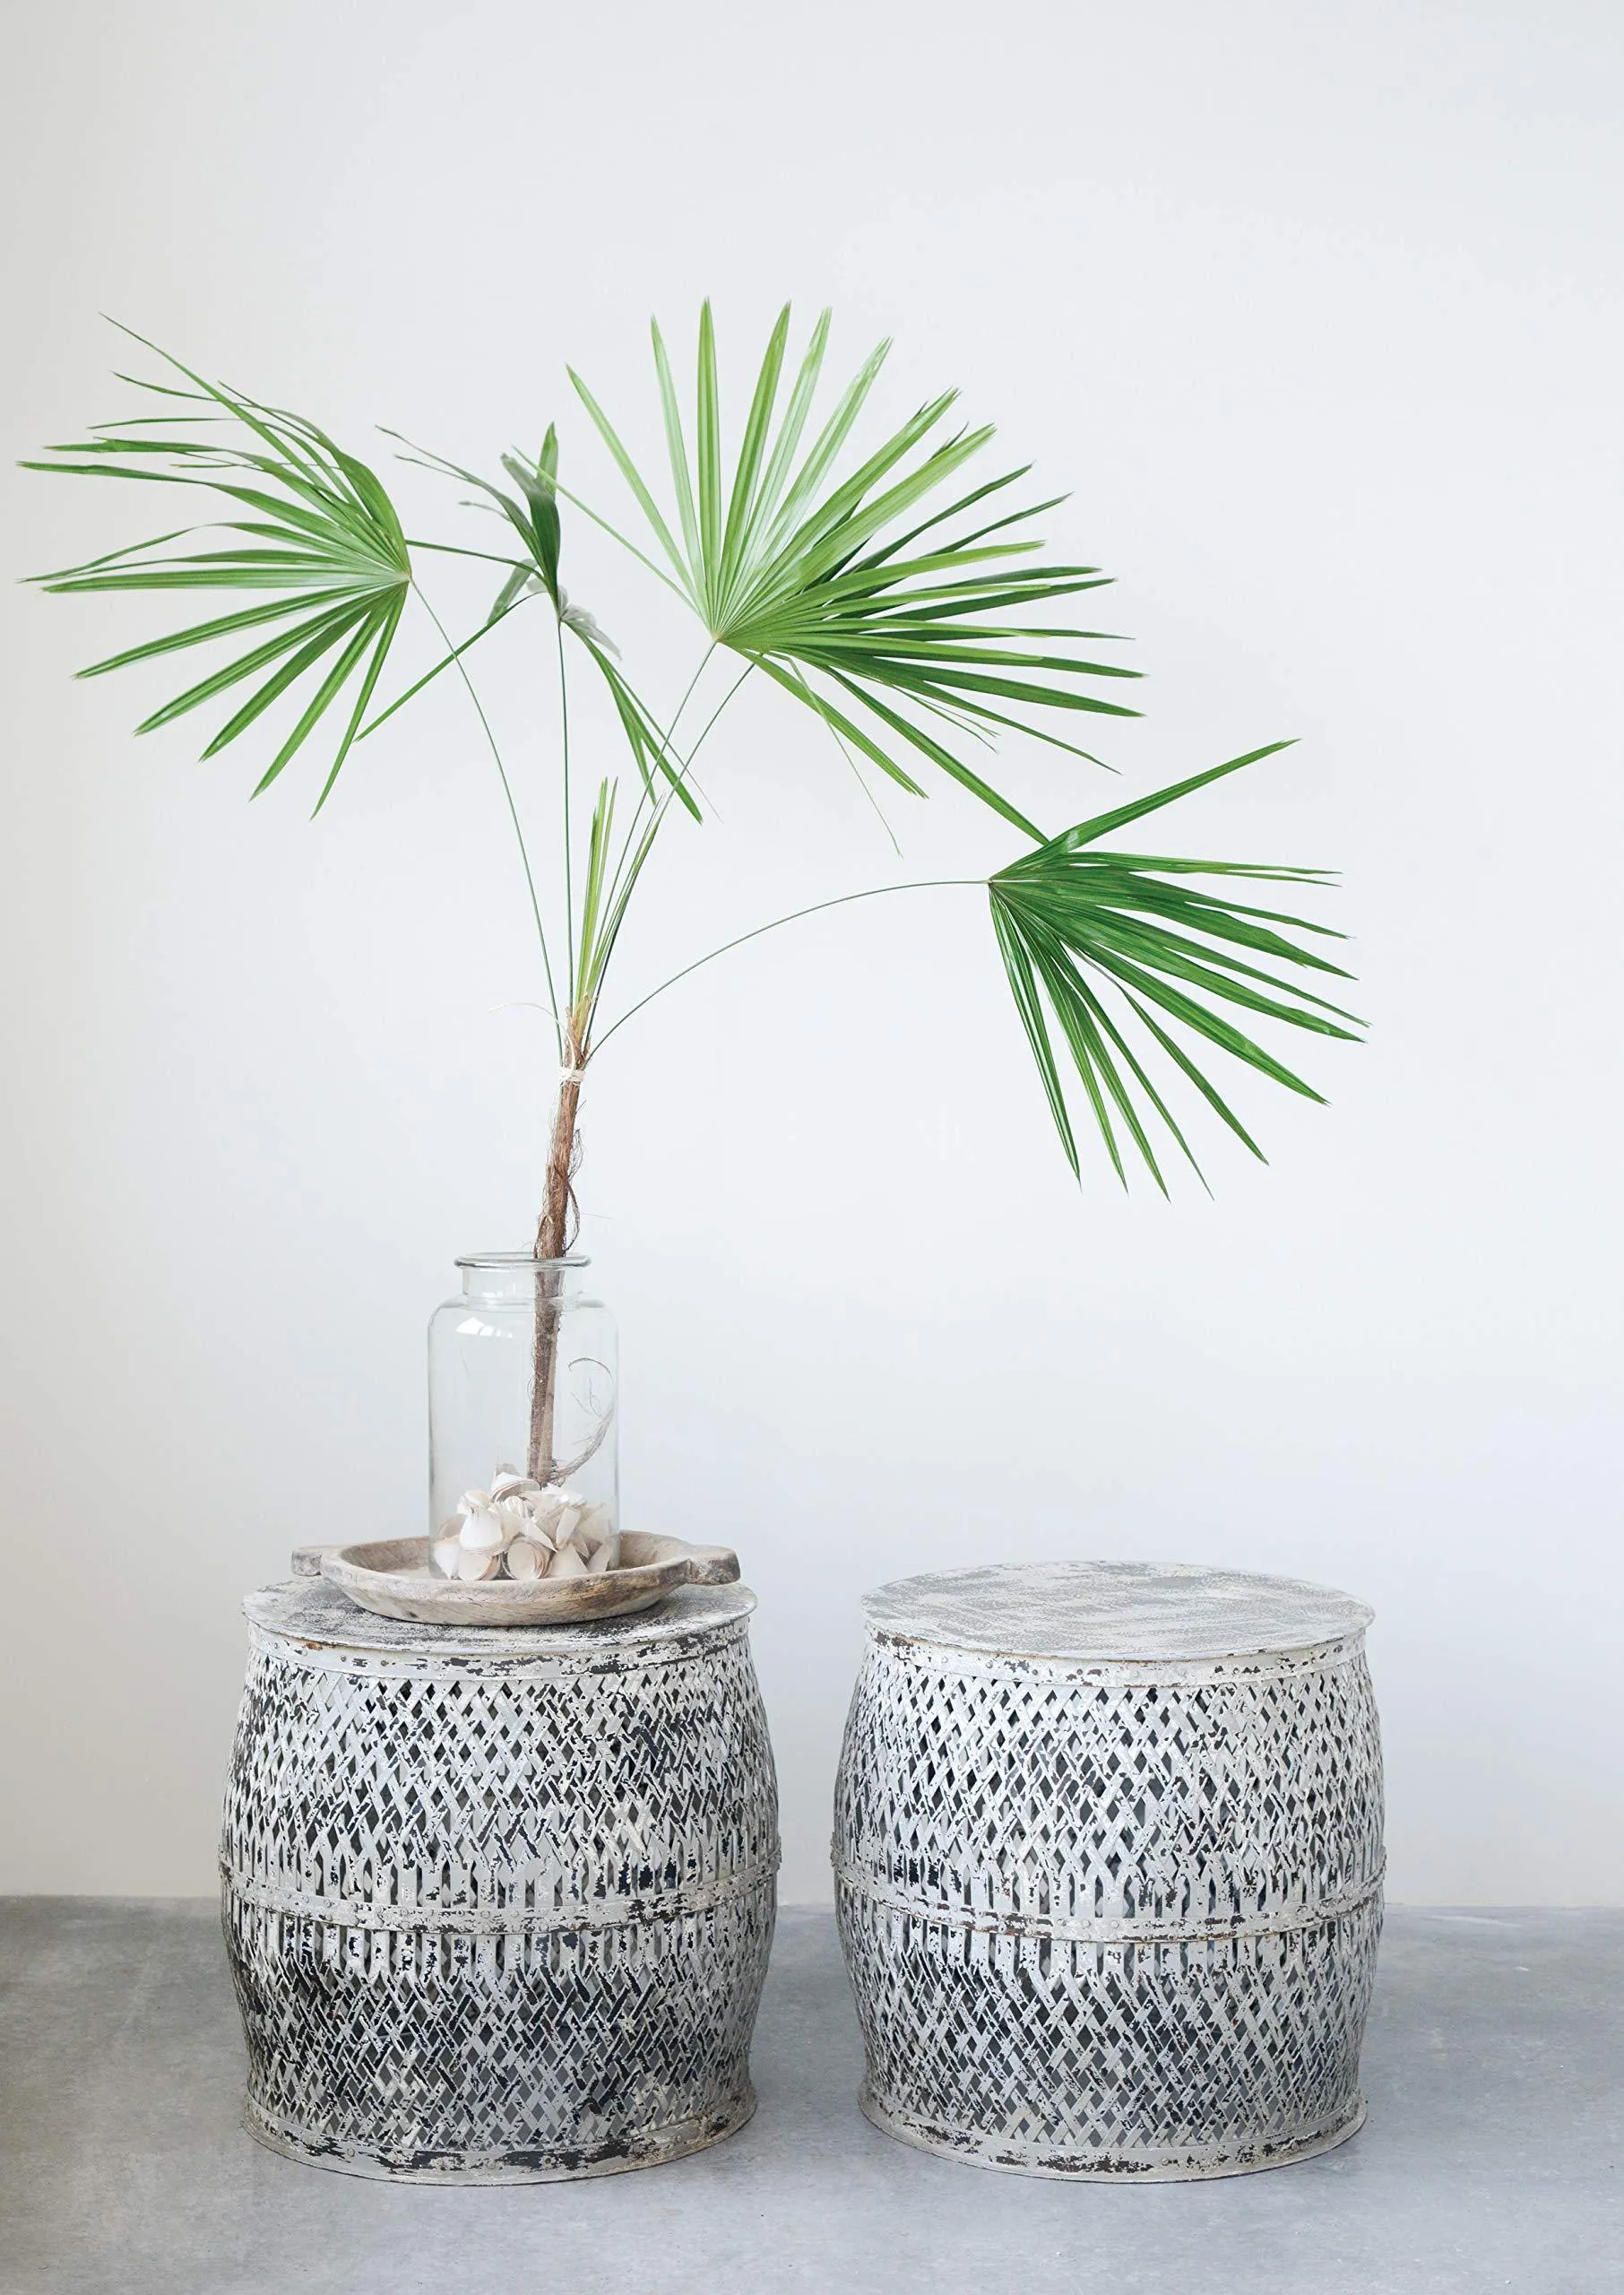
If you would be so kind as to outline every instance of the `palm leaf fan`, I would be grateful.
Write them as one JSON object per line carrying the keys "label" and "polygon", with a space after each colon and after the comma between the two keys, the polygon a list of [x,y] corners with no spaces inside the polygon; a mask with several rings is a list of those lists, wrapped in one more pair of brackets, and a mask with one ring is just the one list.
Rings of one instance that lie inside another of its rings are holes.
{"label": "palm leaf fan", "polygon": [[[34,579],[53,593],[212,591],[257,599],[93,663],[78,674],[89,678],[194,647],[250,638],[246,648],[153,711],[136,730],[146,732],[249,686],[202,752],[213,757],[244,734],[286,693],[303,705],[253,792],[268,788],[341,700],[349,706],[315,810],[324,803],[359,728],[401,619],[412,574],[400,519],[376,474],[305,418],[264,405],[200,377],[158,351],[190,388],[119,377],[170,405],[164,411],[93,429],[86,440],[52,447],[27,468],[203,489],[220,497],[234,514],[183,528]],[[220,536],[223,547],[199,548],[196,536]]]}
{"label": "palm leaf fan", "polygon": [[659,325],[652,334],[675,510],[669,519],[598,401],[573,369],[570,377],[652,531],[656,567],[700,617],[713,640],[756,665],[901,786],[917,793],[916,760],[929,761],[1037,841],[1043,833],[965,759],[963,748],[1011,725],[1086,758],[1041,720],[1051,713],[1137,714],[1089,688],[1136,673],[1075,649],[1104,641],[1104,633],[998,619],[1103,585],[1106,577],[1092,566],[1031,563],[1042,546],[1022,531],[1054,501],[1002,510],[991,499],[1027,476],[1024,465],[961,489],[961,474],[993,437],[990,427],[943,432],[955,393],[929,401],[843,478],[835,470],[886,357],[885,343],[874,351],[807,443],[827,342],[829,314],[820,316],[780,412],[790,310],[782,311],[765,350],[731,467],[724,448],[714,330],[708,303],[701,312],[692,449]]}
{"label": "palm leaf fan", "polygon": [[1163,1130],[1200,1175],[1199,1167],[1146,1062],[1168,1062],[1256,1156],[1262,1152],[1193,1056],[1191,1046],[1213,1046],[1293,1091],[1318,1102],[1322,1096],[1244,1032],[1219,1006],[1328,1037],[1356,1041],[1357,1018],[1278,967],[1322,980],[1351,978],[1342,967],[1289,936],[1299,931],[1339,940],[1326,926],[1242,903],[1180,880],[1223,879],[1321,887],[1330,880],[1323,871],[1095,850],[1106,834],[1290,745],[1279,742],[1236,758],[1073,827],[1012,862],[988,881],[993,923],[1011,987],[1071,1169],[1079,1172],[1079,1151],[1061,1069],[1067,1061],[1118,1175],[1127,1184],[1123,1146],[1137,1155],[1165,1194],[1153,1140]]}

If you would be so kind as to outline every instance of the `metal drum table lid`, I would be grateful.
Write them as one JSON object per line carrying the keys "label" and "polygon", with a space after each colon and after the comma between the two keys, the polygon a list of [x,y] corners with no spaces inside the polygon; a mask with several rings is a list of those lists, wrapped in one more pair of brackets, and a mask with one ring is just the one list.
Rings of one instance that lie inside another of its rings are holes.
{"label": "metal drum table lid", "polygon": [[739,1586],[684,1589],[653,1610],[588,1624],[509,1629],[422,1626],[367,1614],[321,1580],[300,1580],[249,1598],[250,1658],[228,1791],[221,1848],[224,1926],[248,2045],[247,2129],[276,2151],[356,2174],[439,2183],[531,2181],[610,2173],[678,2157],[733,2131],[754,2109],[747,2053],[773,1935],[778,1844],[773,1764],[747,1635],[755,1597]]}
{"label": "metal drum table lid", "polygon": [[986,2166],[1040,2176],[1179,2179],[1241,2173],[1311,2156],[1353,2135],[1365,2116],[1357,2072],[1381,1919],[1382,1794],[1378,1725],[1362,1645],[1370,1610],[1345,1595],[1293,1581],[1186,1567],[1079,1562],[982,1568],[901,1580],[866,1598],[868,1644],[847,1726],[837,1787],[834,1851],[841,1931],[866,2047],[862,2109],[877,2126],[915,2145]]}

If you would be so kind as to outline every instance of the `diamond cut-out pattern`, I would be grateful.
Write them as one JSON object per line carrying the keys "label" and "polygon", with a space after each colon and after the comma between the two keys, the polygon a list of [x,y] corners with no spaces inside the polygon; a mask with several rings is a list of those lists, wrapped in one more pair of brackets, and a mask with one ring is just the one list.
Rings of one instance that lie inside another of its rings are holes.
{"label": "diamond cut-out pattern", "polygon": [[220,1845],[225,1928],[248,2042],[250,2126],[282,2149],[367,2173],[479,2180],[600,2172],[690,2150],[748,2116],[748,2046],[772,1940],[778,1851],[773,1763],[742,1619],[593,1672],[573,1645],[568,1668],[473,1658],[447,1672],[426,1628],[421,1673],[396,1651],[332,1664],[318,1646],[256,1632],[238,1730]]}
{"label": "diamond cut-out pattern", "polygon": [[1161,1682],[1150,1667],[989,1662],[872,1634],[847,1726],[837,1790],[834,1849],[842,1934],[867,2046],[869,2111],[911,2139],[1002,2164],[1055,2173],[1210,2174],[1295,2155],[1357,2124],[1357,2065],[1381,1923],[1382,1805],[1379,1737],[1368,1672],[1356,1637],[1315,1655],[1170,1664]]}

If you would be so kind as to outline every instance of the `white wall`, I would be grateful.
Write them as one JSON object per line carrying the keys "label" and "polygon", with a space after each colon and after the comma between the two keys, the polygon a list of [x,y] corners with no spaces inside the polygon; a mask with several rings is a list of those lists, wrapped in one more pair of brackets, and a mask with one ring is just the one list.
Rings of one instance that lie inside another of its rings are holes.
{"label": "white wall", "polygon": [[[1096,1157],[1079,1194],[1065,1172],[974,896],[866,905],[717,965],[619,1039],[589,1088],[586,1239],[624,1321],[627,1511],[639,1524],[738,1543],[762,1601],[756,1644],[782,1770],[790,1899],[823,1892],[829,1789],[867,1583],[989,1555],[1202,1558],[1326,1579],[1369,1597],[1389,1754],[1393,1892],[1424,1901],[1620,1901],[1616,859],[1620,822],[1620,119],[1624,28],[1612,7],[1396,0],[1160,6],[662,6],[59,1],[11,18],[0,127],[8,345],[0,375],[8,456],[121,410],[102,309],[362,446],[379,420],[484,463],[558,414],[573,472],[613,489],[561,383],[566,356],[649,429],[646,313],[683,329],[708,290],[738,378],[781,297],[835,304],[843,359],[894,332],[893,410],[951,382],[1071,499],[1052,533],[1119,576],[1102,619],[1135,635],[1148,717],[1110,739],[1132,791],[1289,732],[1301,748],[1188,809],[1179,847],[1342,866],[1370,1046],[1310,1056],[1330,1109],[1249,1092],[1270,1168],[1211,1140],[1216,1198],[1121,1199]],[[459,1250],[520,1242],[532,1211],[548,1081],[534,983],[516,875],[478,736],[450,688],[357,757],[315,827],[312,766],[250,809],[251,760],[197,766],[192,737],[126,738],[163,681],[69,680],[152,614],[3,592],[6,780],[4,1485],[8,1624],[0,1886],[37,1891],[204,1892],[243,1641],[237,1600],[301,1538],[417,1526],[423,1475],[422,1326]],[[725,818],[668,853],[625,967],[627,987],[770,913],[886,877],[997,866],[1012,841],[952,794],[896,806],[901,868],[837,759],[757,695],[705,775]],[[18,575],[134,534],[150,506],[6,472],[5,558]],[[648,585],[577,537],[574,585],[670,695],[694,649]],[[527,783],[546,772],[541,671],[516,648],[492,688]],[[1011,770],[1054,825],[1099,806],[1101,776],[1046,754]],[[450,506],[407,475],[418,530]]]}

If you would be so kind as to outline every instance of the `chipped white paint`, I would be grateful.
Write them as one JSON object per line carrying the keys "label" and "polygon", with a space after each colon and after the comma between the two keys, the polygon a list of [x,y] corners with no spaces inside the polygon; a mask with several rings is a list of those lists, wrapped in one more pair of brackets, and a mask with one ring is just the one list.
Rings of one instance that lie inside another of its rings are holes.
{"label": "chipped white paint", "polygon": [[1382,1913],[1381,1768],[1377,1720],[1362,1647],[1368,1608],[1330,1589],[1241,1573],[1114,1563],[980,1568],[899,1581],[867,1598],[868,1645],[848,1723],[837,1788],[834,1858],[842,1934],[866,2041],[865,2111],[883,2128],[925,2149],[1028,2174],[1168,2180],[1246,2172],[1329,2149],[1363,2121],[1356,2071]]}
{"label": "chipped white paint", "polygon": [[1085,1664],[1247,1657],[1313,1648],[1365,1632],[1374,1615],[1369,1606],[1343,1593],[1304,1581],[1192,1565],[1058,1562],[1018,1565],[984,1565],[894,1581],[863,1598],[864,1615],[874,1630],[959,1652],[969,1650],[1032,1658],[1049,1656]]}
{"label": "chipped white paint", "polygon": [[739,1586],[686,1589],[642,1615],[547,1628],[433,1627],[369,1615],[322,1579],[307,1577],[251,1597],[249,1663],[220,1842],[224,1924],[249,2048],[248,2129],[270,2148],[353,2174],[438,2183],[532,2181],[602,2175],[674,2158],[730,2133],[754,2109],[747,2051],[773,1932],[778,1845],[773,1760],[747,1639],[754,1597]]}

